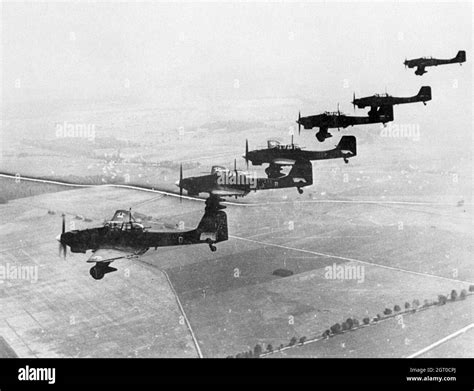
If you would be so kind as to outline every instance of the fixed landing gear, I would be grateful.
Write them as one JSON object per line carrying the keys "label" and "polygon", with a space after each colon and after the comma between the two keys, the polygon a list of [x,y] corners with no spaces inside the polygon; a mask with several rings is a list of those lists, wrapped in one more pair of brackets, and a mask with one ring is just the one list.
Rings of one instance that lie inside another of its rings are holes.
{"label": "fixed landing gear", "polygon": [[90,271],[90,275],[96,280],[101,280],[105,275],[105,274],[113,272],[117,270],[118,269],[109,266],[109,263],[102,264],[100,263],[96,263],[96,265],[91,268]]}
{"label": "fixed landing gear", "polygon": [[213,195],[211,195],[206,199],[205,204],[206,204],[205,211],[207,213],[214,213],[222,209],[226,209],[226,206],[219,204],[222,200],[219,196]]}
{"label": "fixed landing gear", "polygon": [[271,165],[265,169],[265,173],[266,173],[268,178],[272,178],[272,179],[276,178],[280,178],[283,174],[282,173],[281,168],[282,167],[278,166]]}
{"label": "fixed landing gear", "polygon": [[343,159],[346,164],[348,164],[348,162],[349,162],[347,158],[345,158]]}
{"label": "fixed landing gear", "polygon": [[99,280],[103,278],[105,274],[105,272],[102,267],[101,267],[97,265],[90,269],[90,274],[95,280]]}
{"label": "fixed landing gear", "polygon": [[299,194],[303,194],[303,189],[301,188],[297,188],[297,190]]}
{"label": "fixed landing gear", "polygon": [[332,137],[332,135],[326,131],[324,132],[320,130],[320,131],[315,134],[315,136],[319,142],[323,142],[326,138],[328,138]]}
{"label": "fixed landing gear", "polygon": [[209,246],[210,250],[213,252],[217,251],[217,247],[215,246],[213,241],[211,239],[207,239],[206,241]]}

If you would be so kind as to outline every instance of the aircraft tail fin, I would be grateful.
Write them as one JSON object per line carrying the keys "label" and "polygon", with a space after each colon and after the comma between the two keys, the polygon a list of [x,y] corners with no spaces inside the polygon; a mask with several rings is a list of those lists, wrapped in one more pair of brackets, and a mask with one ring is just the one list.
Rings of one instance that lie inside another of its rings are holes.
{"label": "aircraft tail fin", "polygon": [[200,240],[205,240],[210,239],[211,243],[215,243],[228,240],[228,235],[227,216],[225,212],[221,210],[226,207],[219,204],[220,199],[216,197],[211,196],[206,201],[205,213],[196,229],[200,235]]}
{"label": "aircraft tail fin", "polygon": [[431,92],[431,87],[429,86],[422,86],[419,91],[418,95],[416,95],[424,101],[428,101],[431,100],[432,97]]}
{"label": "aircraft tail fin", "polygon": [[394,117],[393,109],[393,105],[385,105],[387,106],[382,106],[379,110],[379,118],[381,121],[382,122],[388,122],[393,121]]}
{"label": "aircraft tail fin", "polygon": [[466,52],[463,50],[459,51],[458,50],[457,56],[456,54],[455,60],[459,62],[465,62],[466,60]]}
{"label": "aircraft tail fin", "polygon": [[347,135],[349,136],[343,136],[340,140],[336,148],[342,151],[348,151],[352,153],[355,157],[357,155],[356,138],[356,137],[352,135]]}
{"label": "aircraft tail fin", "polygon": [[298,160],[292,167],[292,168],[288,174],[288,177],[293,178],[294,182],[299,181],[305,186],[310,186],[313,182],[313,169],[312,165],[310,161],[302,160]]}

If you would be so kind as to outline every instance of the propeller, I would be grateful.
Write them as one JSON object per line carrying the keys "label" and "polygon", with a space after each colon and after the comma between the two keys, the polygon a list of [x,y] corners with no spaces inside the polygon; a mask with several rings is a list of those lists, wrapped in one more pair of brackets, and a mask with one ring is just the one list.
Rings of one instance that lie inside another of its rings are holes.
{"label": "propeller", "polygon": [[57,239],[59,242],[59,256],[61,256],[61,255],[66,259],[67,250],[67,246],[66,243],[62,242],[62,236],[65,232],[65,215],[63,212],[62,217],[62,230],[61,235],[58,235]]}
{"label": "propeller", "polygon": [[353,92],[353,101],[352,102],[354,111],[355,113],[355,101],[356,97],[355,96],[355,92]]}
{"label": "propeller", "polygon": [[294,137],[292,133],[291,138],[291,145],[294,150]]}
{"label": "propeller", "polygon": [[248,143],[248,139],[246,139],[245,156],[244,156],[246,163],[246,167],[248,171],[249,166],[248,151],[249,153]]}
{"label": "propeller", "polygon": [[182,201],[183,189],[182,185],[183,175],[183,171],[182,164],[180,164],[180,175],[179,184],[180,204]]}
{"label": "propeller", "polygon": [[298,118],[298,122],[297,120],[298,124],[298,134],[300,135],[301,128],[301,124],[300,122],[301,118],[301,114],[299,111]]}
{"label": "propeller", "polygon": [[405,70],[407,67],[407,58],[405,58],[404,64],[405,66]]}

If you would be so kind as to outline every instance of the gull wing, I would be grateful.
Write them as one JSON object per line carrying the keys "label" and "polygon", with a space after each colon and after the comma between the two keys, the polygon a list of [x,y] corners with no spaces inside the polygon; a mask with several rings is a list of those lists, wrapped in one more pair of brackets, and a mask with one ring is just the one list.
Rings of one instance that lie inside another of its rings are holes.
{"label": "gull wing", "polygon": [[276,165],[285,166],[289,165],[293,165],[296,163],[296,159],[278,158],[277,158],[272,161],[272,164]]}
{"label": "gull wing", "polygon": [[221,196],[243,196],[247,194],[247,192],[243,190],[235,188],[231,188],[221,187],[217,189],[212,190],[211,194]]}
{"label": "gull wing", "polygon": [[136,256],[132,253],[128,253],[112,249],[99,249],[94,251],[90,258],[85,262],[90,263],[109,263],[119,259],[132,258],[130,257]]}

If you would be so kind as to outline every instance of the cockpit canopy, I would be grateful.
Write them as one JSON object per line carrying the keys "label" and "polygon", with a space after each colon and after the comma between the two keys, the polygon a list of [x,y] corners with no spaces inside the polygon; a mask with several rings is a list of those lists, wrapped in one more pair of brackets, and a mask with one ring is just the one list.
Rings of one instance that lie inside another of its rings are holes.
{"label": "cockpit canopy", "polygon": [[212,166],[211,170],[211,174],[214,174],[220,172],[224,172],[229,171],[228,169],[222,166]]}
{"label": "cockpit canopy", "polygon": [[269,139],[268,141],[267,139],[267,145],[268,149],[276,148],[276,147],[280,146],[280,142],[276,140]]}
{"label": "cockpit canopy", "polygon": [[268,149],[274,149],[274,148],[282,150],[291,150],[300,149],[300,147],[298,145],[294,144],[282,145],[279,141],[275,140],[268,140],[267,143]]}
{"label": "cockpit canopy", "polygon": [[220,166],[213,166],[211,170],[211,174],[219,174],[217,175],[228,177],[228,178],[236,176],[244,176],[248,175],[248,173],[244,171],[236,169],[237,170],[231,170],[227,168]]}
{"label": "cockpit canopy", "polygon": [[136,221],[136,220],[133,216],[130,211],[124,210],[117,210],[114,215],[112,219],[104,224],[111,228],[120,229],[126,231],[134,229],[139,229],[143,230],[144,226],[140,223]]}
{"label": "cockpit canopy", "polygon": [[130,221],[135,222],[135,220],[133,217],[133,216],[130,211],[126,210],[117,210],[114,215],[110,221],[111,222],[120,222],[120,223],[124,222],[128,222]]}
{"label": "cockpit canopy", "polygon": [[325,110],[324,115],[329,116],[336,116],[343,115],[343,113],[339,111],[332,112],[328,111],[326,111]]}

